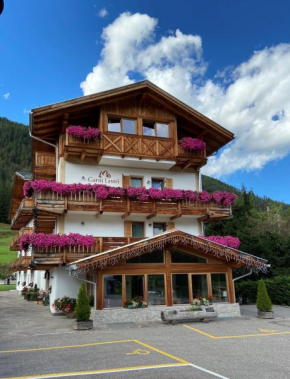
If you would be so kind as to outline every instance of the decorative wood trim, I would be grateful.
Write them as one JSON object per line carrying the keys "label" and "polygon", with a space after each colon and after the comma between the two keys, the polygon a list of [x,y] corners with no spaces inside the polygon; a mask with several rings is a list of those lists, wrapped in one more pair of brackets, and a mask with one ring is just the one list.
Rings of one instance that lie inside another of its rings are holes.
{"label": "decorative wood trim", "polygon": [[124,221],[124,236],[127,237],[132,237],[132,222],[130,221]]}
{"label": "decorative wood trim", "polygon": [[165,269],[166,287],[166,305],[171,306],[173,305],[173,301],[172,282],[171,274],[170,265],[171,267],[170,258],[170,252],[169,250],[165,250]]}
{"label": "decorative wood trim", "polygon": [[97,308],[98,310],[102,310],[103,308],[103,274],[101,270],[98,270],[97,273]]}
{"label": "decorative wood trim", "polygon": [[234,285],[232,273],[232,269],[230,268],[228,268],[227,279],[228,284],[229,302],[231,303],[235,303],[236,301],[235,296]]}

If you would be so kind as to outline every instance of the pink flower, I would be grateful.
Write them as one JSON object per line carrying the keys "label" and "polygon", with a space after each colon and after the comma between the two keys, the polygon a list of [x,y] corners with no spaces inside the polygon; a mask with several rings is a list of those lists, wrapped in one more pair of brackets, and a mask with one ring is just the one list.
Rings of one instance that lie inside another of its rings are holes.
{"label": "pink flower", "polygon": [[221,244],[222,245],[236,249],[239,249],[241,242],[238,237],[226,236],[206,236],[208,237],[202,236],[198,236],[203,239],[204,239]]}
{"label": "pink flower", "polygon": [[206,148],[206,144],[202,140],[195,138],[188,137],[184,137],[180,142],[180,146],[185,149],[188,150],[199,150],[201,151],[205,149]]}
{"label": "pink flower", "polygon": [[67,130],[68,134],[73,136],[75,138],[87,140],[88,142],[93,141],[97,139],[101,136],[101,132],[99,129],[95,128],[88,127],[88,128],[81,126],[74,126],[72,125],[67,128]]}

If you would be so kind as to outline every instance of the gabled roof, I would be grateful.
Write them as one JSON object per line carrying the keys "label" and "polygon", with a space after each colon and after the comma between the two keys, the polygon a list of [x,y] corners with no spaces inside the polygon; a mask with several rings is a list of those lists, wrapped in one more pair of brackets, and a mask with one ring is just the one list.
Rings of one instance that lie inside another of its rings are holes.
{"label": "gabled roof", "polygon": [[99,268],[101,269],[108,265],[114,265],[123,259],[127,259],[151,252],[154,250],[163,248],[167,245],[176,246],[183,246],[192,247],[194,251],[198,251],[229,262],[231,261],[235,262],[237,266],[246,266],[252,268],[256,268],[264,272],[267,272],[267,260],[255,256],[202,238],[181,231],[176,229],[172,229],[163,233],[120,247],[116,248],[81,259],[71,263],[68,266],[69,269],[75,269],[81,271],[90,268]]}
{"label": "gabled roof", "polygon": [[211,154],[234,139],[234,134],[207,117],[147,80],[140,82],[85,96],[49,105],[36,108],[31,110],[31,119],[30,121],[33,134],[44,139],[55,140],[62,126],[63,121],[75,114],[79,114],[82,112],[91,112],[96,115],[96,107],[114,100],[132,96],[145,94],[152,98],[164,106],[170,107],[176,114],[190,122],[197,124],[206,132],[208,140],[216,140],[215,147],[208,150],[208,154]]}

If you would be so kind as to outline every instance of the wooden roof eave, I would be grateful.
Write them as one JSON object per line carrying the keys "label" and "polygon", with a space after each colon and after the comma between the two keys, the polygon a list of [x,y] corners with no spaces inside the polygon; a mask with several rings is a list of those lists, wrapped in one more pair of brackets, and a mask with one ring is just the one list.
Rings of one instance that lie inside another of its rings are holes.
{"label": "wooden roof eave", "polygon": [[44,137],[43,133],[47,132],[53,135],[53,129],[48,126],[55,120],[55,127],[59,124],[61,116],[64,112],[69,112],[78,108],[81,107],[85,109],[93,107],[105,102],[112,101],[122,95],[122,99],[125,96],[132,96],[135,92],[139,92],[146,89],[155,100],[164,105],[173,107],[176,113],[190,120],[195,119],[202,128],[207,129],[207,132],[214,132],[215,135],[219,135],[221,140],[219,145],[219,149],[234,139],[234,134],[212,120],[192,108],[147,80],[129,85],[74,99],[38,108],[32,109],[33,125],[33,132],[37,135],[37,128],[40,132],[42,122],[45,125],[43,129],[42,136]]}
{"label": "wooden roof eave", "polygon": [[223,245],[195,236],[183,232],[178,230],[171,230],[158,235],[151,237],[120,247],[84,258],[69,264],[68,267],[75,265],[78,270],[86,269],[90,267],[98,268],[102,268],[108,265],[114,265],[122,259],[128,259],[154,250],[165,246],[166,245],[176,245],[178,244],[190,246],[196,250],[202,251],[206,254],[209,253],[215,257],[220,259],[224,259],[228,262],[234,261],[239,265],[246,266],[252,268],[256,268],[264,272],[267,272],[267,261],[263,259]]}

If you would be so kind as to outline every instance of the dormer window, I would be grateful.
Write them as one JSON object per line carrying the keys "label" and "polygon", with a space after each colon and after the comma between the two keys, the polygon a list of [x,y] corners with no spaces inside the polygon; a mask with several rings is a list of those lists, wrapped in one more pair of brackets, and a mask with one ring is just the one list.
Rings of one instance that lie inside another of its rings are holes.
{"label": "dormer window", "polygon": [[143,135],[148,136],[168,138],[169,136],[169,126],[168,124],[152,122],[153,121],[143,121]]}
{"label": "dormer window", "polygon": [[129,134],[136,134],[136,120],[132,119],[109,117],[108,120],[108,130],[109,132],[113,132]]}

